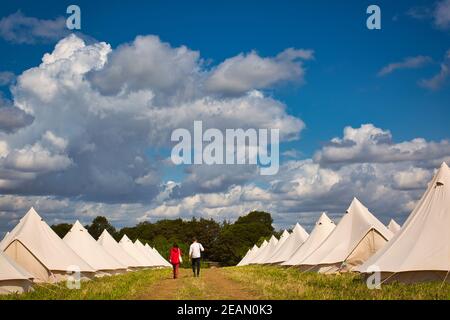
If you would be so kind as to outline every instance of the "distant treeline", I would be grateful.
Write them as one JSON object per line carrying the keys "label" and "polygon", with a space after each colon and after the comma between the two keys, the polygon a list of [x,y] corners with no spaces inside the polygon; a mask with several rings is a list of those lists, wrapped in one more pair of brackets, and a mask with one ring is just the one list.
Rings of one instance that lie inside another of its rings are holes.
{"label": "distant treeline", "polygon": [[[204,259],[210,261],[217,262],[223,265],[236,265],[245,254],[255,243],[259,244],[273,234],[279,235],[272,226],[273,221],[270,213],[259,211],[254,211],[240,217],[233,223],[225,221],[220,223],[212,219],[199,219],[193,218],[187,221],[181,219],[167,220],[169,219],[160,220],[154,223],[142,222],[133,227],[125,227],[118,230],[103,216],[96,217],[90,225],[86,225],[87,230],[96,240],[105,228],[118,242],[125,233],[133,241],[137,239],[154,247],[166,258],[172,245],[177,242],[183,253],[184,265],[188,265],[188,250],[193,238],[196,237],[205,246]],[[72,224],[62,224],[52,225],[53,230],[62,238],[69,231]]]}

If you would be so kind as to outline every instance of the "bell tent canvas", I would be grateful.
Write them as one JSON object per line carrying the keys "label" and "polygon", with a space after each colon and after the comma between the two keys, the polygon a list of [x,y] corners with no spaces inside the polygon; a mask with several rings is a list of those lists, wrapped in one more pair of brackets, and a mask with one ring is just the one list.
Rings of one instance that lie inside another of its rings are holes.
{"label": "bell tent canvas", "polygon": [[325,239],[329,236],[336,226],[332,220],[325,213],[322,214],[316,223],[314,228],[308,238],[292,255],[289,259],[280,265],[286,266],[299,265],[307,257],[317,249]]}
{"label": "bell tent canvas", "polygon": [[162,266],[162,265],[161,261],[159,261],[152,251],[152,253],[151,253],[146,250],[144,246],[140,241],[138,238],[134,243],[134,244],[138,251],[142,253],[151,264],[150,265],[150,266],[155,267]]}
{"label": "bell tent canvas", "polygon": [[250,261],[255,254],[256,254],[259,249],[259,247],[255,244],[247,253],[241,260],[237,265],[237,266],[241,266],[248,265],[248,261]]}
{"label": "bell tent canvas", "polygon": [[255,244],[252,248],[248,249],[248,250],[242,259],[238,262],[237,266],[241,266],[245,264],[245,263],[249,258],[252,253],[255,249],[256,245]]}
{"label": "bell tent canvas", "polygon": [[28,292],[31,288],[33,276],[28,272],[17,264],[11,259],[7,255],[0,251],[0,294],[7,294]]}
{"label": "bell tent canvas", "polygon": [[406,221],[401,229],[387,245],[365,263],[355,270],[363,273],[371,272],[373,267],[381,272],[381,276],[384,281],[420,282],[433,280],[450,282],[449,276],[450,268],[450,234],[449,230],[450,222],[450,170],[446,163],[443,163],[429,184],[427,189]]}
{"label": "bell tent canvas", "polygon": [[161,262],[162,266],[169,267],[173,266],[165,259],[162,256],[156,249],[151,247],[147,244],[144,245],[144,246],[146,250],[155,255],[157,259]]}
{"label": "bell tent canvas", "polygon": [[394,234],[396,234],[401,228],[401,226],[393,219],[391,219],[388,225],[388,229]]}
{"label": "bell tent canvas", "polygon": [[253,260],[266,248],[268,244],[267,240],[264,240],[260,247],[259,248],[253,255],[254,256],[250,257],[249,258],[246,262],[247,265],[253,263]]}
{"label": "bell tent canvas", "polygon": [[82,225],[78,220],[77,220],[67,234],[64,236],[63,241],[69,246],[82,258],[97,271],[96,276],[110,275],[125,272],[127,268],[126,266],[118,261],[113,257],[100,245],[97,242]]}
{"label": "bell tent canvas", "polygon": [[297,223],[294,228],[292,232],[288,237],[285,242],[281,245],[267,261],[266,263],[277,264],[285,261],[289,259],[296,250],[308,239],[309,235],[301,225]]}
{"label": "bell tent canvas", "polygon": [[333,231],[316,250],[305,259],[301,264],[301,269],[309,271],[317,271],[321,273],[330,273],[351,271],[354,267],[363,263],[380,249],[392,238],[392,234],[358,199],[354,198],[346,212],[339,223]]}
{"label": "bell tent canvas", "polygon": [[273,255],[274,254],[278,252],[284,244],[287,239],[289,238],[290,234],[287,230],[283,230],[283,231],[275,247],[274,249],[273,247],[272,254],[266,259],[267,263],[266,261],[267,264],[269,260]]}
{"label": "bell tent canvas", "polygon": [[118,261],[124,265],[128,268],[136,268],[140,266],[139,262],[127,253],[116,241],[105,228],[97,241],[104,249],[106,251]]}
{"label": "bell tent canvas", "polygon": [[261,251],[250,263],[251,264],[262,264],[266,263],[266,260],[273,254],[274,250],[275,249],[278,242],[278,239],[273,235],[272,235],[266,247],[262,250]]}
{"label": "bell tent canvas", "polygon": [[130,239],[125,234],[120,241],[119,243],[121,247],[139,263],[139,267],[148,267],[152,266],[152,264],[144,254],[140,252]]}
{"label": "bell tent canvas", "polygon": [[92,278],[96,270],[72,250],[48,225],[32,207],[4,240],[0,249],[4,251],[9,257],[26,270],[33,275],[34,281],[39,282],[57,282],[66,279],[67,275],[75,271],[80,271],[82,279]]}

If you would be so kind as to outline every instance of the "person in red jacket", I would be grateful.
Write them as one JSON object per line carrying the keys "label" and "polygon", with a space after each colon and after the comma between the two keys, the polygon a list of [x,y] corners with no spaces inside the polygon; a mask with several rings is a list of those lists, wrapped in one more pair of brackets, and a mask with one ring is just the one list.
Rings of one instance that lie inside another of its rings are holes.
{"label": "person in red jacket", "polygon": [[175,242],[170,250],[169,262],[172,264],[173,268],[173,277],[174,279],[178,278],[179,266],[182,261],[182,254],[181,250]]}

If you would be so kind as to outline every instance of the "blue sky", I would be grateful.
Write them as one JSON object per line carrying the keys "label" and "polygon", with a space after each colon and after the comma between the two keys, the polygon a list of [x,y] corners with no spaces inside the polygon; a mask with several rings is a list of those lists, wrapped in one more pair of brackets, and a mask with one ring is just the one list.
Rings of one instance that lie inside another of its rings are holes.
{"label": "blue sky", "polygon": [[[126,1],[78,1],[82,14],[82,35],[110,44],[113,50],[121,45],[132,42],[139,35],[155,35],[174,48],[184,46],[199,53],[206,69],[212,70],[231,57],[254,50],[261,57],[273,57],[287,48],[313,49],[314,59],[302,62],[303,83],[293,81],[281,82],[261,89],[265,95],[285,105],[287,115],[300,119],[306,124],[297,140],[283,142],[281,151],[294,150],[298,153],[293,159],[282,156],[282,161],[308,161],[324,149],[333,137],[343,137],[344,127],[358,128],[363,124],[371,124],[376,128],[390,133],[390,144],[395,148],[396,144],[420,138],[428,143],[445,141],[449,138],[450,100],[450,80],[445,77],[434,89],[419,84],[437,75],[448,61],[445,57],[449,48],[450,33],[448,21],[437,20],[438,5],[447,1],[225,1]],[[11,72],[18,76],[28,69],[40,65],[43,54],[52,52],[59,38],[20,44],[0,34],[1,72]],[[91,197],[80,192],[54,193],[55,188],[43,191],[34,185],[4,189],[9,196],[45,197],[49,201],[69,201],[68,207],[47,210],[70,212],[82,210],[78,201],[86,201],[85,206],[98,205],[93,212],[104,213],[101,203],[120,202],[114,193]],[[13,1],[1,5],[0,20],[19,11],[25,16],[48,20],[66,17],[65,9],[72,2],[60,1]],[[322,199],[314,206],[299,203],[278,214],[279,224],[284,225],[304,218],[307,225],[319,212]],[[274,185],[274,181],[260,181],[256,178],[224,185],[222,189],[206,190],[192,186],[193,194],[225,194],[235,187]],[[366,7],[373,3],[381,6],[382,30],[368,30],[366,26]],[[186,168],[160,167],[154,169],[163,175],[161,184],[170,179],[182,184],[190,173],[182,173]],[[403,203],[395,208],[402,221],[410,208],[408,203],[419,197],[421,188],[408,188],[408,198],[401,189]],[[177,200],[167,198],[161,203],[139,200],[135,201],[146,206],[138,210],[150,212],[149,217],[163,217],[156,208],[173,205]],[[382,76],[378,75],[381,69],[391,64],[400,64],[410,57],[424,57],[424,62],[414,67],[400,66]],[[15,81],[0,87],[5,100],[14,105],[15,98],[11,91],[15,85]],[[432,165],[420,165],[410,158],[405,160],[404,170],[432,170]],[[117,207],[111,217],[121,223],[128,223],[142,217],[137,214],[128,220],[121,217]],[[336,206],[324,205],[324,210],[328,209],[337,214],[345,206],[341,204]],[[387,221],[393,208],[380,209]],[[158,147],[149,145],[145,153],[151,156]],[[192,195],[183,191],[177,199],[181,201]],[[203,215],[201,208],[194,212],[187,210],[190,215]],[[368,204],[376,203],[377,199],[366,196]],[[444,153],[432,159],[436,161],[448,155]],[[223,215],[232,218],[244,212]],[[71,219],[68,214],[54,219]],[[370,166],[371,161],[358,163]],[[373,163],[387,163],[382,159]],[[7,207],[5,213],[15,211]],[[12,134],[5,136],[7,142]],[[51,181],[59,179],[52,175]]]}
{"label": "blue sky", "polygon": [[[291,145],[309,156],[322,143],[340,134],[344,126],[370,122],[392,131],[396,139],[410,139],[418,135],[432,139],[441,139],[449,136],[448,121],[450,115],[448,87],[432,93],[416,86],[419,78],[433,75],[439,68],[439,63],[448,48],[449,32],[438,30],[429,23],[409,17],[406,13],[411,7],[431,5],[432,1],[377,1],[382,11],[382,30],[370,31],[365,26],[367,15],[364,11],[372,1],[348,1],[344,4],[338,1],[228,1],[224,3],[207,1],[180,1],[169,4],[165,1],[136,1],[125,5],[120,1],[78,1],[82,11],[82,32],[101,41],[106,41],[114,47],[122,43],[132,41],[137,35],[154,34],[175,46],[184,45],[201,52],[202,56],[216,63],[236,54],[253,50],[264,56],[271,56],[287,47],[314,48],[316,60],[309,64],[305,85],[291,88],[282,87],[274,90],[273,94],[286,103],[291,113],[302,118],[307,126],[300,141]],[[21,45],[0,41],[2,56],[2,68],[18,73],[39,63],[43,53],[48,51],[55,44]],[[46,19],[65,16],[65,10],[71,1],[47,2],[16,1],[3,4],[0,13],[3,17],[20,10],[26,15]],[[387,77],[380,78],[375,75],[384,66],[406,56],[429,55],[437,62],[419,70],[403,70]]]}

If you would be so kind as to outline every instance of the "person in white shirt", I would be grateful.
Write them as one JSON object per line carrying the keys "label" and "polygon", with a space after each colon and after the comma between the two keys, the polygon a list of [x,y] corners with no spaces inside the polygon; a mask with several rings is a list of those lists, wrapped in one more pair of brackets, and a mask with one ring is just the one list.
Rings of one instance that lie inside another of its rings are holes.
{"label": "person in white shirt", "polygon": [[199,242],[198,243],[196,238],[194,238],[189,250],[189,256],[191,259],[192,264],[192,268],[194,275],[194,277],[199,277],[200,269],[200,264],[201,254],[204,250],[203,246]]}

